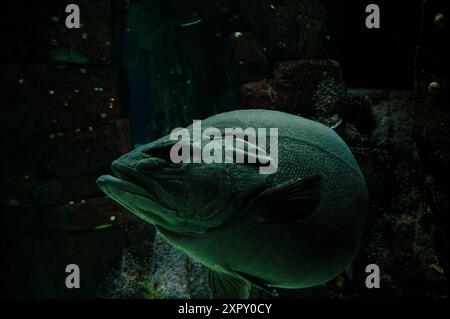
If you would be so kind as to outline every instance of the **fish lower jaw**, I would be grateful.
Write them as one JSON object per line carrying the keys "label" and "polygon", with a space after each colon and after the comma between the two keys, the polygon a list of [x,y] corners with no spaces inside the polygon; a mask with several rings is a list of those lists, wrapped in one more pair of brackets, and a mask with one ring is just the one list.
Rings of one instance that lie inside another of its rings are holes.
{"label": "fish lower jaw", "polygon": [[97,184],[101,189],[105,191],[109,187],[125,192],[143,196],[146,197],[152,198],[151,194],[143,188],[129,181],[124,179],[120,179],[110,175],[104,175],[97,180]]}

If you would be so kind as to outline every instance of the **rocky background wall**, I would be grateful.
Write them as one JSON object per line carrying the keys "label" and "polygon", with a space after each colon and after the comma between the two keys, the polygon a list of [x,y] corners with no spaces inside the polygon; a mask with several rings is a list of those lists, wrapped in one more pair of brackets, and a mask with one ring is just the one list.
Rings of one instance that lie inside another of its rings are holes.
{"label": "rocky background wall", "polygon": [[[83,27],[79,30],[67,30],[64,25],[66,1],[45,0],[31,4],[26,1],[7,3],[0,20],[0,86],[2,92],[0,138],[2,255],[6,257],[2,265],[1,294],[7,297],[30,298],[132,298],[209,297],[204,268],[180,253],[156,234],[151,226],[136,219],[101,194],[94,183],[98,176],[109,171],[110,161],[139,143],[143,143],[166,133],[173,128],[219,112],[239,108],[264,108],[284,111],[313,119],[335,128],[352,148],[367,179],[371,200],[363,247],[353,266],[353,280],[343,274],[325,286],[296,291],[281,291],[281,297],[311,298],[424,297],[448,297],[448,51],[444,41],[448,36],[448,7],[443,0],[409,1],[400,7],[381,0],[389,11],[385,18],[386,28],[374,33],[363,29],[365,1],[351,1],[344,7],[335,5],[337,1],[299,0],[130,1],[80,0]],[[66,264],[77,263],[82,270],[82,289],[67,290],[64,284]],[[365,265],[378,264],[382,273],[381,290],[368,290],[365,286]],[[400,17],[408,17],[413,28],[399,22]],[[149,108],[135,103],[141,99],[148,101]],[[147,123],[140,122],[143,112],[149,116]],[[268,297],[254,290],[253,297]]]}

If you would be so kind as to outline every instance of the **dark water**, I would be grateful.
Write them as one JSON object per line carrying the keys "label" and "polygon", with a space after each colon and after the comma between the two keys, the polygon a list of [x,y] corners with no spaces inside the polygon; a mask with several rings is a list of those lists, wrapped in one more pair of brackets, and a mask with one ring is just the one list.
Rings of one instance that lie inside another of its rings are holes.
{"label": "dark water", "polygon": [[151,139],[149,127],[151,119],[153,107],[153,103],[151,95],[151,90],[152,68],[150,58],[152,52],[139,46],[138,41],[138,34],[141,30],[130,27],[129,21],[134,18],[134,9],[129,12],[124,38],[123,57],[123,63],[128,74],[130,113],[130,119],[132,131],[132,145],[136,146],[146,144]]}

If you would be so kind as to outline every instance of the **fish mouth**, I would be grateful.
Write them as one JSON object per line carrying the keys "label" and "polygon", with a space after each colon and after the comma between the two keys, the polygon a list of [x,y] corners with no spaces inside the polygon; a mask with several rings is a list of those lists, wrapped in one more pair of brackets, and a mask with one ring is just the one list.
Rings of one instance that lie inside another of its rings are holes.
{"label": "fish mouth", "polygon": [[152,195],[139,181],[136,177],[137,173],[135,170],[117,161],[114,161],[111,166],[112,171],[114,175],[104,175],[98,178],[97,183],[98,187],[104,191],[108,196],[110,192],[109,189],[112,188],[124,192],[145,197],[152,200],[155,200],[155,196]]}
{"label": "fish mouth", "polygon": [[146,176],[149,180],[144,184],[138,171],[118,161],[114,161],[111,166],[112,171],[114,175],[105,175],[98,178],[97,183],[98,187],[107,195],[142,219],[152,224],[168,225],[168,216],[175,216],[177,212],[160,202],[158,192],[154,190],[150,191],[147,189],[158,186],[156,182],[151,180]]}

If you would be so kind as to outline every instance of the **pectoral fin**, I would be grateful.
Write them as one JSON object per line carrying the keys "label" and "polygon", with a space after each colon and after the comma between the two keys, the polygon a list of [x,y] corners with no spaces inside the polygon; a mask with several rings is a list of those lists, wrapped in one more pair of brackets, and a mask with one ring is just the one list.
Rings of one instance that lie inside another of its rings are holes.
{"label": "pectoral fin", "polygon": [[280,184],[270,188],[258,196],[255,201],[266,208],[258,210],[257,219],[261,222],[266,224],[294,221],[306,218],[315,212],[319,204],[321,196],[321,176],[315,175]]}
{"label": "pectoral fin", "polygon": [[209,284],[214,299],[248,299],[250,291],[250,285],[244,280],[235,278],[230,275],[209,270],[208,280]]}

